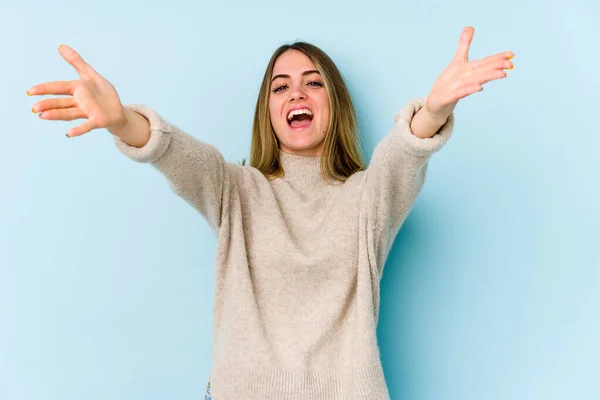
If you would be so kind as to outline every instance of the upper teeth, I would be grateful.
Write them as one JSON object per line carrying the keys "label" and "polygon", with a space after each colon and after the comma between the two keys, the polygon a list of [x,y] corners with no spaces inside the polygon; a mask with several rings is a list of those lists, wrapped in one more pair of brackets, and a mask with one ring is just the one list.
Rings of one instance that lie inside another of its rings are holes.
{"label": "upper teeth", "polygon": [[291,118],[295,115],[304,114],[311,116],[313,115],[311,111],[309,109],[305,108],[303,109],[299,109],[290,111],[287,117],[288,120],[293,119]]}

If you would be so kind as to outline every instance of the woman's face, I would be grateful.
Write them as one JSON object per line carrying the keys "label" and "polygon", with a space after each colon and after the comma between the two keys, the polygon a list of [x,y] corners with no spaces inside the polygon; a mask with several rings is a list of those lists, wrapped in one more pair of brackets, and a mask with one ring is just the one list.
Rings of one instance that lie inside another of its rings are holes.
{"label": "woman's face", "polygon": [[279,56],[274,65],[269,98],[269,110],[272,125],[279,140],[281,151],[298,155],[321,156],[323,151],[323,145],[329,123],[330,112],[328,95],[322,77],[308,57],[298,50],[290,50]]}

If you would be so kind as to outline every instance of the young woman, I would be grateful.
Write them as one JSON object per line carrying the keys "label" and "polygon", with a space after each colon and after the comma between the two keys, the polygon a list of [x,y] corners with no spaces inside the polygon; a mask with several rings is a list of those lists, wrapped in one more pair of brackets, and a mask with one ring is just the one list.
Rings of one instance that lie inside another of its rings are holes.
{"label": "young woman", "polygon": [[80,80],[39,84],[27,91],[31,95],[71,95],[67,97],[41,100],[33,108],[44,120],[87,120],[69,131],[67,136],[74,137],[102,127],[113,134],[119,150],[135,161],[150,163],[166,176],[172,189],[201,213],[217,236],[213,346],[214,357],[206,397],[221,400],[258,399],[264,400],[307,399],[390,399],[380,361],[376,332],[378,318],[380,280],[387,255],[398,231],[423,186],[429,157],[449,140],[453,125],[453,110],[459,100],[482,89],[483,83],[506,77],[505,69],[512,69],[512,52],[504,52],[476,61],[468,61],[468,52],[474,30],[468,26],[462,33],[456,55],[437,80],[427,98],[410,101],[396,116],[392,131],[377,145],[367,169],[362,160],[358,143],[354,108],[342,76],[330,58],[315,46],[300,42],[278,48],[266,68],[256,107],[252,137],[250,166],[226,162],[218,149],[183,132],[144,105],[122,105],[115,89],[71,48],[60,45],[59,53],[79,72]]}

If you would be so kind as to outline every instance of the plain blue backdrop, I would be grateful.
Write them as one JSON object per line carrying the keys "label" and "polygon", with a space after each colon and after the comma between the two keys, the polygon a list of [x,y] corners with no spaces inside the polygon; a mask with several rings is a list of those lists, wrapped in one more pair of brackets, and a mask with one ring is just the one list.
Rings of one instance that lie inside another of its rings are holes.
{"label": "plain blue backdrop", "polygon": [[0,9],[1,78],[0,237],[0,400],[110,400],[200,399],[210,368],[215,239],[202,217],[170,191],[164,178],[150,166],[135,163],[119,153],[106,129],[68,140],[64,133],[80,122],[42,121],[29,111],[38,98],[27,97],[25,91],[36,83],[79,78],[72,67],[61,58],[56,47],[68,43],[116,87],[124,103],[144,103],[191,134],[218,147],[229,161],[236,162],[249,155],[251,125],[258,88],[271,53],[281,44],[302,39],[318,45],[331,56],[345,76],[356,104],[365,159],[393,125],[393,115],[413,97],[424,97],[454,55],[462,28],[475,26],[470,60],[509,50],[516,54],[508,79],[492,82],[457,105],[454,136],[442,151],[433,155],[426,184],[395,243],[384,271],[379,336],[385,372],[392,398],[411,400],[600,399],[600,264],[598,227],[600,223],[599,101],[600,79],[600,4],[594,0],[481,2],[476,0],[428,1],[204,2],[173,0],[159,5],[141,1],[65,2],[2,2]]}

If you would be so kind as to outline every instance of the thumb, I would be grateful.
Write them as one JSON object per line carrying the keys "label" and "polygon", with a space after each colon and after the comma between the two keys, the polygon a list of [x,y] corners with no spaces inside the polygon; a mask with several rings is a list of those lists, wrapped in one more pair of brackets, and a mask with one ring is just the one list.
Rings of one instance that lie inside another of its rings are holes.
{"label": "thumb", "polygon": [[94,74],[95,70],[81,57],[79,53],[72,48],[63,44],[59,46],[58,50],[61,55],[68,63],[72,65],[81,77],[88,76],[88,77]]}
{"label": "thumb", "polygon": [[468,55],[470,46],[474,33],[474,28],[469,26],[469,27],[464,28],[460,36],[458,49],[454,59],[466,62],[468,61]]}

